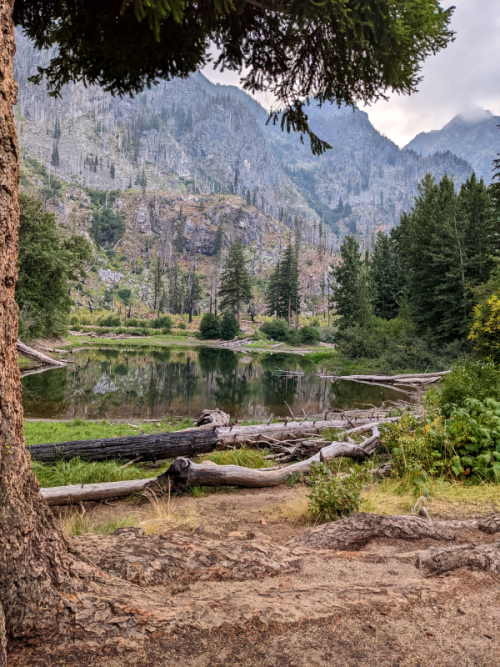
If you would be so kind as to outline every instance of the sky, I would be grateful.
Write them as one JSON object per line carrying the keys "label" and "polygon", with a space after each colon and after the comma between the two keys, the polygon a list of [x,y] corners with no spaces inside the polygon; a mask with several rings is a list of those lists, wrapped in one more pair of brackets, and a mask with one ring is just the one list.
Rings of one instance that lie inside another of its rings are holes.
{"label": "sky", "polygon": [[[442,128],[457,113],[468,112],[475,107],[482,107],[500,116],[500,0],[454,0],[441,3],[447,7],[454,3],[456,7],[451,25],[456,33],[456,39],[443,51],[427,59],[421,73],[423,77],[418,92],[410,96],[391,95],[388,101],[380,101],[369,107],[361,106],[368,114],[373,125],[383,134],[402,147],[419,132]],[[238,78],[236,74],[215,72],[205,69],[204,73],[212,80],[221,83],[238,85]],[[261,96],[258,100],[265,106],[270,106],[271,100]]]}

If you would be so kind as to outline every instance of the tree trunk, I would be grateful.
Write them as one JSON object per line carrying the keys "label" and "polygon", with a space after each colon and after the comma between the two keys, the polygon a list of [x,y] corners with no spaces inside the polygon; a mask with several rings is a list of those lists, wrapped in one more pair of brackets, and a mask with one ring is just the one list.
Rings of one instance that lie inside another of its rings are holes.
{"label": "tree trunk", "polygon": [[417,567],[423,570],[427,576],[440,574],[463,567],[491,572],[495,574],[500,574],[500,542],[486,544],[465,544],[444,548],[432,548],[420,554],[417,558]]}
{"label": "tree trunk", "polygon": [[0,607],[4,608],[6,637],[30,636],[50,631],[65,606],[56,589],[69,579],[66,563],[69,556],[64,538],[56,528],[47,506],[40,498],[38,486],[32,473],[30,456],[23,442],[21,390],[16,348],[18,323],[15,289],[17,274],[19,214],[18,193],[18,163],[19,157],[13,111],[16,95],[16,86],[13,76],[13,60],[15,49],[14,29],[11,17],[14,0],[0,0],[0,537]]}
{"label": "tree trunk", "polygon": [[175,432],[171,432],[148,435],[136,435],[103,439],[76,441],[33,445],[29,447],[32,459],[46,463],[58,460],[68,460],[77,457],[87,461],[118,460],[139,460],[144,461],[157,460],[187,455],[191,456],[212,451],[217,446],[217,437],[215,428],[194,428]]}

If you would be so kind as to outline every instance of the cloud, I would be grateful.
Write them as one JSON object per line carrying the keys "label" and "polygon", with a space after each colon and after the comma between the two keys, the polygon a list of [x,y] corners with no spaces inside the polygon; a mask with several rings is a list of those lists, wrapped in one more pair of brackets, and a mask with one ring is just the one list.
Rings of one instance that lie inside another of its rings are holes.
{"label": "cloud", "polygon": [[456,40],[443,51],[427,60],[422,71],[423,79],[416,94],[409,96],[392,95],[388,102],[379,102],[365,109],[369,114],[370,119],[377,129],[400,145],[404,145],[419,132],[440,128],[458,113],[480,107],[500,115],[500,2],[496,0],[458,0],[452,21],[456,36]]}
{"label": "cloud", "polygon": [[[368,112],[370,119],[377,129],[402,147],[419,132],[440,128],[458,113],[478,107],[487,109],[500,115],[500,0],[458,0],[452,21],[453,28],[456,32],[456,40],[443,51],[427,60],[422,70],[423,79],[418,92],[411,96],[392,95],[387,102],[381,101],[363,109]],[[214,72],[208,67],[203,70],[205,75],[216,83],[239,85],[238,74],[227,72]],[[257,98],[260,103],[269,108],[272,102],[270,96],[263,95]],[[450,6],[448,1],[441,4]]]}

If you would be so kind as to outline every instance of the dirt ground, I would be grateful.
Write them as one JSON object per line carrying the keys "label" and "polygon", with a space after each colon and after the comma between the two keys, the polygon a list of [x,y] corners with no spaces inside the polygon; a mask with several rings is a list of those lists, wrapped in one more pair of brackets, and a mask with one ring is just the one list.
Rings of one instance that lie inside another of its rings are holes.
{"label": "dirt ground", "polygon": [[[121,631],[111,636],[91,637],[86,643],[69,641],[59,648],[42,643],[10,645],[10,665],[93,665],[110,667],[162,665],[292,667],[321,665],[358,666],[491,666],[500,664],[499,637],[499,578],[495,574],[463,568],[438,576],[426,576],[416,565],[417,553],[449,543],[432,540],[375,539],[355,552],[313,548],[301,540],[312,527],[304,522],[305,489],[286,488],[222,493],[202,497],[177,499],[153,507],[118,503],[93,508],[92,520],[109,520],[128,513],[140,522],[140,528],[122,528],[110,536],[89,535],[72,538],[75,548],[106,572],[132,583],[154,622],[140,636],[125,618],[110,619]],[[454,543],[493,542],[496,536],[463,529]]]}

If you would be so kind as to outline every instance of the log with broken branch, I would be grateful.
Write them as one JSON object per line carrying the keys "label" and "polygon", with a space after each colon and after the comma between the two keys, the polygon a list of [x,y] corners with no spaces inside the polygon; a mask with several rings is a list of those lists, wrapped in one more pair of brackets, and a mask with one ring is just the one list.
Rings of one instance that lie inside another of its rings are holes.
{"label": "log with broken branch", "polygon": [[[281,441],[292,437],[308,437],[328,428],[342,429],[355,423],[362,424],[369,422],[370,418],[363,413],[362,417],[340,417],[329,420],[296,421],[244,426],[218,426],[227,421],[222,415],[228,416],[220,411],[216,411],[211,422],[205,410],[202,420],[203,425],[197,428],[151,435],[135,435],[123,437],[32,445],[29,449],[33,460],[49,463],[59,460],[69,460],[76,457],[89,461],[142,459],[150,461],[181,456],[193,456],[211,451],[217,447],[256,444],[263,438],[271,437]],[[398,419],[383,416],[377,421],[381,423]]]}
{"label": "log with broken branch", "polygon": [[261,469],[254,469],[233,465],[218,465],[209,461],[201,463],[196,463],[187,458],[180,457],[175,460],[166,472],[156,478],[99,484],[78,485],[41,489],[41,495],[52,505],[75,504],[86,501],[98,501],[108,498],[121,497],[150,490],[161,493],[166,489],[182,490],[192,485],[211,486],[237,486],[251,488],[260,488],[277,486],[298,475],[308,475],[314,464],[340,457],[347,457],[357,461],[362,461],[372,455],[378,443],[379,434],[378,425],[370,424],[371,435],[360,444],[345,442],[332,442],[307,459],[287,466]]}
{"label": "log with broken branch", "polygon": [[63,361],[57,360],[33,348],[18,340],[16,344],[17,350],[22,354],[27,357],[36,361],[45,366],[61,367],[65,366],[67,362]]}

